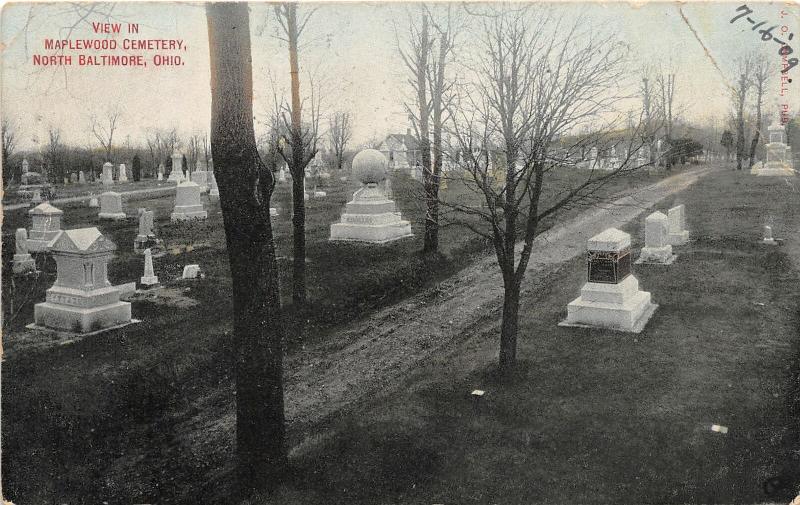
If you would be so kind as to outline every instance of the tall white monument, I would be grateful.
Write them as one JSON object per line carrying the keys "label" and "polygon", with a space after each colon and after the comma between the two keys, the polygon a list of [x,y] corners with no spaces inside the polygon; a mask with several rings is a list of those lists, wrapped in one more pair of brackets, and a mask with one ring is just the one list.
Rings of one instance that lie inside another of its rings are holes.
{"label": "tall white monument", "polygon": [[101,177],[103,185],[114,185],[113,172],[113,165],[109,162],[105,162],[102,168],[102,175]]}
{"label": "tall white monument", "polygon": [[652,303],[650,293],[639,290],[638,281],[631,273],[630,235],[615,228],[610,228],[589,239],[587,261],[588,280],[582,288],[580,296],[568,304],[566,319],[558,325],[596,327],[621,331],[640,333],[658,306]]}
{"label": "tall white monument", "polygon": [[101,234],[96,227],[63,231],[51,246],[51,252],[57,266],[57,276],[54,285],[46,291],[46,301],[35,305],[34,310],[35,325],[54,329],[85,333],[126,324],[131,322],[131,307],[130,303],[120,301],[120,288],[111,285],[107,277],[107,265],[117,247],[112,242]]}
{"label": "tall white monument", "polygon": [[172,162],[172,168],[168,178],[168,181],[180,183],[184,180],[182,169],[182,154],[176,150],[171,156]]}
{"label": "tall white monument", "polygon": [[367,149],[359,152],[354,158],[352,164],[353,173],[363,186],[354,193],[352,201],[348,202],[340,222],[331,225],[330,241],[353,241],[380,244],[413,236],[410,223],[403,220],[396,208],[395,202],[389,199],[379,184],[385,180],[387,169],[387,160],[381,152],[373,149]]}
{"label": "tall white monument", "polygon": [[768,141],[765,146],[766,156],[766,161],[762,164],[754,165],[750,172],[758,176],[794,176],[793,163],[791,149],[786,143],[786,136],[785,127],[778,122],[771,125],[768,129]]}
{"label": "tall white monument", "polygon": [[688,242],[689,238],[689,232],[686,228],[685,219],[685,206],[682,204],[669,209],[668,214],[668,223],[669,231],[668,240],[671,245],[675,246],[682,245]]}

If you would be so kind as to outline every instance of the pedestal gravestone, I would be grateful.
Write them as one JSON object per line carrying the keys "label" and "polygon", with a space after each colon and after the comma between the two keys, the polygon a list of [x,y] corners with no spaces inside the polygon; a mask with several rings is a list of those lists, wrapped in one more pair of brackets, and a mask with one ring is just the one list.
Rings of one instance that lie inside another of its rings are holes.
{"label": "pedestal gravestone", "polygon": [[162,162],[160,165],[159,163],[158,170],[157,179],[158,181],[162,181],[164,176],[165,168],[164,164]]}
{"label": "pedestal gravestone", "polygon": [[660,212],[655,212],[645,218],[645,245],[642,249],[638,258],[635,264],[660,264],[667,265],[673,263],[676,257],[672,252],[672,247],[668,241],[668,220],[667,216]]}
{"label": "pedestal gravestone", "polygon": [[126,218],[126,214],[122,211],[121,195],[116,192],[103,192],[100,197],[100,210],[98,217],[101,219],[122,220]]}
{"label": "pedestal gravestone", "polygon": [[209,191],[208,196],[211,201],[219,201],[219,191],[215,177],[214,173],[210,171],[209,174]]}
{"label": "pedestal gravestone", "polygon": [[144,270],[143,275],[140,279],[140,284],[145,288],[152,288],[159,285],[159,281],[154,272],[152,253],[151,249],[144,249]]}
{"label": "pedestal gravestone", "polygon": [[146,209],[141,209],[139,215],[138,232],[134,242],[134,252],[138,253],[142,253],[146,250],[151,250],[151,253],[155,252],[158,253],[162,252],[163,248],[162,242],[156,237],[154,227],[154,212]]}
{"label": "pedestal gravestone", "polygon": [[685,205],[679,205],[668,210],[668,216],[669,233],[668,240],[672,246],[682,245],[688,242],[689,238],[689,232],[686,228],[685,223]]}
{"label": "pedestal gravestone", "polygon": [[12,263],[12,269],[13,273],[18,274],[30,272],[34,272],[36,269],[35,261],[29,253],[27,241],[28,239],[27,232],[23,227],[16,230],[15,252]]}
{"label": "pedestal gravestone", "polygon": [[793,166],[791,155],[791,150],[787,148],[785,127],[779,123],[773,123],[768,129],[768,141],[765,146],[766,155],[766,159],[763,165],[757,169],[754,165],[750,172],[758,176],[794,176],[795,172]]}
{"label": "pedestal gravestone", "polygon": [[394,201],[388,199],[379,184],[386,179],[387,163],[385,156],[379,151],[372,149],[360,151],[354,158],[352,164],[353,174],[362,183],[362,188],[355,192],[352,201],[347,203],[340,222],[331,225],[330,241],[353,241],[380,244],[413,236],[410,223],[401,218]]}
{"label": "pedestal gravestone", "polygon": [[127,172],[127,168],[125,164],[119,164],[118,182],[128,182]]}
{"label": "pedestal gravestone", "polygon": [[112,242],[101,234],[97,228],[85,228],[64,231],[53,243],[51,251],[57,266],[57,277],[55,283],[46,293],[46,301],[35,305],[34,310],[34,318],[36,326],[79,333],[86,333],[131,323],[131,304],[120,301],[120,290],[110,284],[107,278],[107,265],[117,247]]}
{"label": "pedestal gravestone", "polygon": [[610,228],[589,239],[587,259],[588,281],[582,288],[580,296],[568,304],[566,320],[558,324],[564,326],[584,326],[639,333],[653,314],[657,306],[651,302],[650,292],[639,291],[638,281],[631,273],[630,235],[615,228]]}
{"label": "pedestal gravestone", "polygon": [[196,183],[190,182],[183,182],[178,185],[176,193],[175,206],[171,218],[171,222],[193,219],[207,219],[207,214],[202,204],[200,193],[200,188]]}
{"label": "pedestal gravestone", "polygon": [[114,185],[113,170],[113,165],[109,162],[105,162],[102,168],[102,185]]}
{"label": "pedestal gravestone", "polygon": [[208,172],[203,170],[197,170],[191,173],[191,181],[199,186],[201,193],[206,193],[208,190]]}
{"label": "pedestal gravestone", "polygon": [[35,252],[48,250],[52,241],[62,232],[61,227],[61,219],[63,215],[63,211],[46,202],[44,202],[27,212],[31,216],[32,224],[27,241],[27,246],[29,250]]}
{"label": "pedestal gravestone", "polygon": [[78,181],[81,185],[82,184],[86,183],[85,175],[83,171],[79,171],[78,176]]}
{"label": "pedestal gravestone", "polygon": [[171,155],[172,163],[172,168],[168,178],[168,181],[180,183],[184,180],[183,176],[182,167],[182,159],[183,157],[181,153],[176,151]]}

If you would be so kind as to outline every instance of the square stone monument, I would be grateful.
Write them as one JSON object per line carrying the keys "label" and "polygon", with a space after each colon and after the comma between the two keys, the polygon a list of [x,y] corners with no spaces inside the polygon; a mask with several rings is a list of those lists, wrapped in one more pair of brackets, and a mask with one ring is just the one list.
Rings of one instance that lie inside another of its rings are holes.
{"label": "square stone monument", "polygon": [[654,212],[645,218],[645,247],[643,247],[635,264],[657,264],[668,265],[674,262],[676,256],[672,254],[672,247],[668,241],[668,220],[667,216],[660,212]]}
{"label": "square stone monument", "polygon": [[81,333],[86,333],[127,324],[131,322],[131,304],[120,301],[120,290],[110,284],[107,278],[107,265],[117,247],[112,242],[101,234],[96,227],[64,231],[53,243],[51,251],[57,266],[57,277],[55,283],[46,293],[46,301],[35,305],[34,310],[35,326]]}
{"label": "square stone monument", "polygon": [[771,125],[768,129],[768,142],[765,146],[766,158],[765,162],[759,167],[754,166],[750,173],[759,176],[794,176],[795,172],[793,166],[791,155],[791,151],[786,144],[786,136],[785,127],[778,122]]}
{"label": "square stone monument", "polygon": [[396,207],[395,202],[389,199],[379,184],[386,178],[387,164],[385,156],[379,151],[372,149],[367,149],[359,152],[354,158],[352,164],[353,173],[362,184],[362,188],[354,193],[353,200],[348,203],[339,223],[332,224],[330,230],[330,241],[352,241],[376,244],[381,244],[404,238],[413,236],[410,223],[402,218]]}
{"label": "square stone monument", "polygon": [[49,245],[61,232],[61,219],[64,212],[59,209],[46,202],[45,201],[27,212],[31,216],[32,224],[27,241],[28,250],[35,252],[49,250]]}
{"label": "square stone monument", "polygon": [[140,279],[140,284],[147,289],[157,287],[159,284],[159,280],[154,272],[152,252],[149,248],[144,250],[144,270],[143,275]]}
{"label": "square stone monument", "polygon": [[668,219],[669,231],[668,240],[670,244],[674,246],[683,245],[687,243],[689,239],[689,232],[686,228],[685,223],[685,206],[682,204],[668,210]]}
{"label": "square stone monument", "polygon": [[650,293],[639,290],[638,281],[631,273],[630,235],[615,228],[610,228],[589,239],[587,260],[588,282],[582,287],[580,296],[568,304],[566,319],[558,325],[569,326],[596,327],[620,331],[640,333],[658,306],[652,303]]}
{"label": "square stone monument", "polygon": [[122,211],[121,194],[114,192],[103,192],[100,197],[100,210],[98,217],[102,219],[122,220],[126,218],[126,214]]}
{"label": "square stone monument", "polygon": [[193,219],[207,219],[207,213],[204,208],[201,199],[200,187],[195,182],[181,182],[177,187],[174,211],[171,215],[171,222]]}

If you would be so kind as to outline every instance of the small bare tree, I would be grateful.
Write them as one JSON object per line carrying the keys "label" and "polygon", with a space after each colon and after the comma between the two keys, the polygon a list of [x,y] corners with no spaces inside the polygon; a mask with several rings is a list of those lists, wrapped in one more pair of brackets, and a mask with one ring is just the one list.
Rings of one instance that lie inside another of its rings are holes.
{"label": "small bare tree", "polygon": [[343,166],[344,156],[345,151],[352,137],[352,132],[351,113],[346,111],[337,111],[329,118],[329,132],[328,130],[330,144],[332,149],[337,169],[341,170]]}
{"label": "small bare tree", "polygon": [[17,127],[15,122],[6,116],[2,118],[2,122],[0,126],[2,133],[2,158],[3,184],[6,185],[11,178],[12,172],[10,165],[9,165],[12,157],[16,149],[17,141]]}
{"label": "small bare tree", "polygon": [[45,164],[47,172],[47,178],[53,182],[59,182],[64,174],[64,168],[62,163],[64,147],[61,141],[61,129],[50,124],[48,128],[48,141],[45,147]]}
{"label": "small bare tree", "polygon": [[675,82],[676,78],[676,73],[671,65],[667,70],[661,69],[658,74],[656,80],[660,101],[660,112],[662,116],[665,132],[667,148],[667,154],[665,158],[665,165],[667,169],[671,168],[673,164],[672,142],[673,138],[674,103],[676,86]]}
{"label": "small bare tree", "polygon": [[99,143],[105,152],[105,162],[113,162],[112,158],[114,134],[117,128],[121,114],[117,109],[112,109],[106,112],[105,118],[101,121],[95,114],[91,118],[91,129],[92,133]]}
{"label": "small bare tree", "polygon": [[573,134],[612,111],[624,97],[618,94],[625,70],[626,48],[612,36],[605,37],[594,33],[580,20],[566,27],[543,12],[534,13],[530,7],[511,10],[497,10],[483,16],[483,34],[477,42],[479,53],[474,62],[467,63],[466,85],[459,86],[459,101],[450,107],[452,135],[458,145],[458,164],[467,186],[483,203],[479,205],[467,199],[439,199],[443,206],[463,217],[460,223],[491,242],[502,274],[504,293],[499,359],[500,371],[509,371],[516,362],[519,303],[520,290],[542,220],[570,206],[595,203],[600,188],[612,178],[628,173],[635,168],[631,156],[637,149],[630,149],[618,167],[604,172],[588,170],[584,179],[566,188],[558,187],[553,181],[555,169],[568,163],[587,142],[599,143],[602,132],[586,136]]}

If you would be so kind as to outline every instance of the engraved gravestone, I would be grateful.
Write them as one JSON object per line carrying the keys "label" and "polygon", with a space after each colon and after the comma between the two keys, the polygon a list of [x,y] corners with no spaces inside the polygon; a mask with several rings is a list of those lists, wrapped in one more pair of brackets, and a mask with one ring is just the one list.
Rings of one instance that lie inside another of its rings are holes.
{"label": "engraved gravestone", "polygon": [[16,240],[15,247],[15,253],[12,264],[12,271],[16,274],[35,271],[35,262],[31,255],[29,254],[27,242],[27,231],[23,228],[18,228],[15,235]]}

